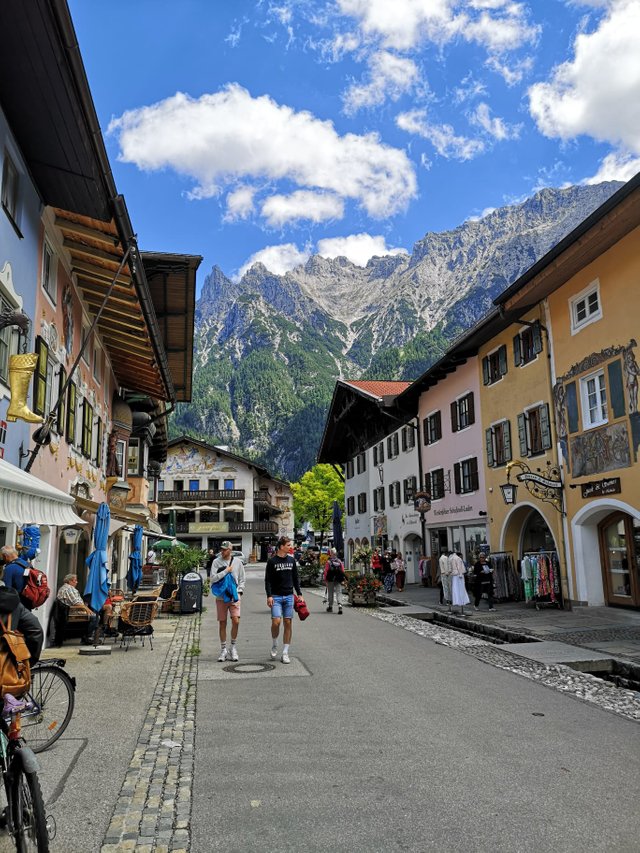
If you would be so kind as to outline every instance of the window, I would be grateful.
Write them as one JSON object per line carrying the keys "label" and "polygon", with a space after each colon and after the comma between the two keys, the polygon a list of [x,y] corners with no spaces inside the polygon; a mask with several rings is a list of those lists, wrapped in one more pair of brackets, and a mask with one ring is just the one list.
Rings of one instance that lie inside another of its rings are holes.
{"label": "window", "polygon": [[33,408],[34,413],[44,417],[48,412],[46,411],[47,401],[47,382],[49,370],[49,350],[48,346],[41,337],[38,337],[36,343],[36,351],[38,355],[38,359],[34,373]]}
{"label": "window", "polygon": [[542,351],[542,337],[540,324],[536,322],[533,326],[528,326],[516,335],[513,339],[514,363],[516,367],[525,365],[537,358],[537,354]]}
{"label": "window", "polygon": [[158,492],[163,492],[165,489],[165,483],[164,479],[159,479],[158,482]]}
{"label": "window", "polygon": [[93,455],[94,462],[97,467],[102,467],[103,461],[103,423],[101,418],[97,419],[95,432],[95,436],[94,457]]}
{"label": "window", "polygon": [[437,411],[429,415],[423,422],[423,436],[425,445],[429,445],[435,443],[442,438],[441,412]]}
{"label": "window", "polygon": [[184,481],[182,480],[174,480],[173,489],[176,491],[180,492],[184,491]]}
{"label": "window", "polygon": [[208,489],[214,491],[220,490],[219,489],[219,480],[217,479],[209,479],[208,484]]}
{"label": "window", "polygon": [[349,460],[346,465],[346,479],[350,479],[353,478],[354,474],[354,462],[353,460]]}
{"label": "window", "polygon": [[407,451],[413,449],[415,446],[415,434],[413,426],[409,425],[403,427],[401,431],[401,440],[402,450],[406,452]]}
{"label": "window", "polygon": [[374,511],[384,511],[385,507],[385,494],[384,487],[380,486],[374,490],[373,495],[374,507]]}
{"label": "window", "polygon": [[475,422],[474,396],[472,391],[462,397],[451,403],[451,424],[452,432],[456,432],[466,428]]}
{"label": "window", "polygon": [[485,434],[486,440],[487,463],[489,467],[494,467],[502,465],[512,460],[510,423],[507,419],[487,429]]}
{"label": "window", "polygon": [[94,412],[93,408],[86,398],[82,405],[82,436],[81,447],[83,455],[88,458],[91,458],[93,446],[93,428]]}
{"label": "window", "polygon": [[588,429],[608,422],[608,415],[607,400],[604,371],[599,371],[580,380],[580,385],[582,404],[583,428]]}
{"label": "window", "polygon": [[57,293],[56,286],[57,282],[56,267],[56,257],[54,251],[45,238],[43,245],[42,274],[42,286],[45,291],[55,306],[57,299]]}
{"label": "window", "polygon": [[67,406],[66,429],[66,437],[69,444],[73,444],[75,442],[76,432],[76,419],[77,393],[76,386],[74,382],[70,380],[67,391]]}
{"label": "window", "polygon": [[444,498],[445,492],[444,468],[439,468],[431,471],[430,473],[431,489],[431,500],[433,501]]}
{"label": "window", "polygon": [[120,472],[120,476],[124,475],[125,468],[124,464],[126,451],[126,442],[121,439],[116,442],[116,460],[118,469]]}
{"label": "window", "polygon": [[527,410],[518,415],[518,428],[520,451],[520,456],[530,456],[542,453],[551,448],[551,434],[549,418],[549,409],[547,404],[542,404]]}
{"label": "window", "polygon": [[373,448],[373,463],[375,467],[384,463],[384,444],[385,443],[381,442]]}
{"label": "window", "polygon": [[81,344],[82,352],[82,358],[88,366],[91,362],[91,343],[88,338],[89,334],[89,325],[83,325],[82,328]]}
{"label": "window", "polygon": [[60,395],[66,381],[66,370],[60,365],[58,372],[57,397],[60,401],[57,412],[55,427],[56,430],[59,435],[63,435],[66,421],[66,399]]}
{"label": "window", "polygon": [[102,357],[102,353],[98,346],[95,344],[93,354],[93,375],[96,380],[100,382],[101,375]]}
{"label": "window", "polygon": [[230,478],[228,479],[224,479],[224,490],[234,490],[235,488],[235,480]]}
{"label": "window", "polygon": [[415,494],[417,490],[417,479],[414,475],[403,480],[403,499],[405,504],[409,504],[413,502]]}
{"label": "window", "polygon": [[482,362],[483,378],[483,384],[488,385],[492,384],[500,380],[507,372],[507,350],[506,345],[502,345],[496,350],[483,358]]}
{"label": "window", "polygon": [[399,455],[399,442],[398,435],[399,434],[395,433],[387,438],[387,456],[389,460]]}
{"label": "window", "polygon": [[19,176],[18,171],[14,163],[6,149],[5,148],[2,175],[1,202],[3,208],[17,230],[18,224],[18,204]]}
{"label": "window", "polygon": [[389,502],[390,507],[395,507],[400,506],[400,482],[396,480],[396,482],[389,484],[388,490]]}
{"label": "window", "polygon": [[602,317],[602,311],[599,293],[599,281],[597,279],[577,295],[570,301],[571,321],[571,328],[572,334]]}
{"label": "window", "polygon": [[200,487],[200,480],[198,479],[190,479],[189,482],[189,491],[199,491]]}
{"label": "window", "polygon": [[362,492],[362,493],[358,494],[357,503],[358,501],[358,513],[362,514],[367,512],[367,497],[366,493]]}
{"label": "window", "polygon": [[359,453],[356,458],[356,469],[358,475],[366,471],[366,453]]}
{"label": "window", "polygon": [[347,498],[347,515],[352,516],[355,514],[355,500],[353,496]]}
{"label": "window", "polygon": [[473,457],[454,464],[454,477],[456,494],[463,494],[478,491],[479,484],[477,458]]}

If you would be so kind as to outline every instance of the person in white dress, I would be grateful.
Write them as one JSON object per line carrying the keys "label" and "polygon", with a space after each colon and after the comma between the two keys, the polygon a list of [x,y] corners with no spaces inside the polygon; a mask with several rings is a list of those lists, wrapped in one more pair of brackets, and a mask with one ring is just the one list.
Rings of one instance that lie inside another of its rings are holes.
{"label": "person in white dress", "polygon": [[452,612],[452,606],[460,606],[460,615],[464,615],[464,605],[468,604],[470,600],[466,590],[465,581],[466,568],[460,552],[453,552],[449,558],[449,568],[451,576],[451,605],[448,612]]}

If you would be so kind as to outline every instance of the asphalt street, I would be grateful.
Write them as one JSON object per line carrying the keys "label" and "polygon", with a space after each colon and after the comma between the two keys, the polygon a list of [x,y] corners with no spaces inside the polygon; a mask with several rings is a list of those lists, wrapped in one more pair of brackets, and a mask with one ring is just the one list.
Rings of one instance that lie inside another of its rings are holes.
{"label": "asphalt street", "polygon": [[319,596],[307,595],[312,615],[304,624],[295,619],[290,666],[270,660],[269,618],[260,568],[249,568],[238,647],[241,666],[235,674],[219,663],[215,608],[209,607],[203,618],[198,676],[191,851],[384,851],[638,851],[637,783],[640,776],[639,725],[366,615],[365,611],[346,607],[343,615],[325,613]]}

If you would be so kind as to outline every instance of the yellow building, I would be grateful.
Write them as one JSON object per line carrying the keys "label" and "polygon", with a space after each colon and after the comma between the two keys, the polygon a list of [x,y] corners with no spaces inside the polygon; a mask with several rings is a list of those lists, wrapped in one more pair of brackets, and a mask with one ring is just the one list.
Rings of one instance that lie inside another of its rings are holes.
{"label": "yellow building", "polygon": [[570,598],[575,604],[640,606],[640,413],[638,409],[640,310],[640,173],[625,185],[497,300],[503,311],[530,309],[546,320],[551,339],[551,370],[556,434],[564,484],[564,531],[567,547]]}

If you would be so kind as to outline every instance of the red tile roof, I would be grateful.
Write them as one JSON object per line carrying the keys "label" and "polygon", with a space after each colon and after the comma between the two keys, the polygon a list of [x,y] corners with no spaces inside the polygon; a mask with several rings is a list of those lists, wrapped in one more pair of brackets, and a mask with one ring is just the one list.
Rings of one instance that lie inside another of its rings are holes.
{"label": "red tile roof", "polygon": [[395,396],[401,393],[409,387],[412,383],[407,381],[390,381],[368,380],[344,380],[345,384],[353,387],[366,393],[379,398],[387,396]]}

